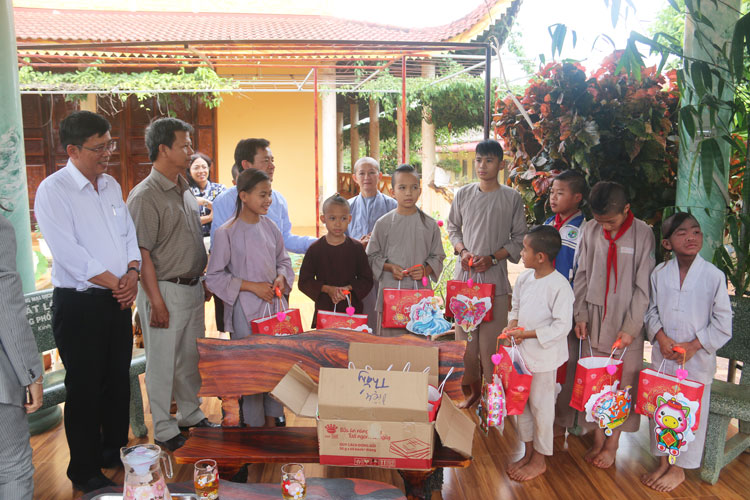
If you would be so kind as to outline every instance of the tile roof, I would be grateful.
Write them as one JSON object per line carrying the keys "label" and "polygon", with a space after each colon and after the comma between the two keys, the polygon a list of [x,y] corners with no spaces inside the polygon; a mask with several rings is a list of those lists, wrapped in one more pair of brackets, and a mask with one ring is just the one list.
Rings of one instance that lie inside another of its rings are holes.
{"label": "tile roof", "polygon": [[[463,17],[444,26],[415,29],[316,15],[219,13],[143,12],[75,10],[27,8],[14,8],[14,16],[16,35],[18,43],[35,41],[60,42],[132,42],[238,40],[314,40],[442,42],[466,32],[486,20],[488,6],[483,2]],[[495,0],[491,5],[510,4],[510,0]]]}

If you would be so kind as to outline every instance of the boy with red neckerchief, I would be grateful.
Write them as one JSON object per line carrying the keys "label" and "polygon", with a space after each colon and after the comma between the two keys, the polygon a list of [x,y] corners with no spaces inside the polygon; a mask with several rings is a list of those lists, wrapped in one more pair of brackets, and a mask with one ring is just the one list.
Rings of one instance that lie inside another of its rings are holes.
{"label": "boy with red neckerchief", "polygon": [[[580,172],[572,170],[566,170],[555,177],[550,188],[549,203],[554,215],[546,220],[544,224],[554,227],[560,234],[562,245],[554,261],[555,269],[569,281],[572,287],[578,255],[578,246],[581,239],[586,221],[582,212],[579,208],[587,196],[588,188],[585,178]],[[555,409],[554,436],[561,436],[565,434],[565,430],[574,426],[576,410],[569,406],[574,382],[575,371],[578,358],[579,341],[572,328],[567,340],[568,346],[568,357],[566,377],[557,398]]]}
{"label": "boy with red neckerchief", "polygon": [[[638,374],[643,365],[644,317],[649,305],[649,278],[655,264],[654,257],[655,242],[652,230],[646,223],[633,217],[624,186],[617,183],[602,181],[593,186],[589,199],[594,219],[588,222],[580,244],[574,283],[575,300],[574,311],[575,331],[577,338],[590,343],[594,356],[608,357],[616,344],[621,348],[627,348],[623,357],[623,371],[620,387],[632,386],[631,394],[638,394]],[[639,416],[632,411],[627,420],[607,438],[602,429],[580,417],[578,421],[585,431],[594,431],[594,444],[585,456],[586,461],[600,468],[608,468],[613,466],[621,432],[637,432],[639,425]]]}

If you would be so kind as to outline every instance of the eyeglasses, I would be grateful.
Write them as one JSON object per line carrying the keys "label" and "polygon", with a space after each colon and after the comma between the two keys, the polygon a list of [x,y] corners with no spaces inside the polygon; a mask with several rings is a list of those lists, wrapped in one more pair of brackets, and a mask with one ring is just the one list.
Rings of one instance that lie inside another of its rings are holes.
{"label": "eyeglasses", "polygon": [[79,148],[88,150],[98,155],[101,155],[107,152],[111,153],[117,150],[117,140],[112,140],[100,145],[94,148],[87,147],[82,145],[78,145]]}

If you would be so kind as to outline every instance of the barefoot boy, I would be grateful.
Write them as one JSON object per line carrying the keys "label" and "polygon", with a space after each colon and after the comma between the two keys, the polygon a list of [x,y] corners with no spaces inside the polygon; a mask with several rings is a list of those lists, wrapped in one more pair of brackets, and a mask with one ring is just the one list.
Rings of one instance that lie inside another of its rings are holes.
{"label": "barefoot boy", "polygon": [[525,456],[507,468],[508,476],[517,481],[527,481],[546,471],[546,456],[553,455],[553,431],[555,396],[555,372],[568,358],[567,340],[572,324],[574,294],[567,279],[556,271],[553,263],[561,247],[561,239],[557,230],[549,226],[536,226],[524,238],[521,254],[524,265],[528,270],[519,275],[514,290],[508,326],[502,333],[515,339],[527,368],[533,375],[527,404],[522,414],[517,417],[516,424],[519,437],[525,444]]}
{"label": "barefoot boy", "polygon": [[343,291],[347,290],[351,292],[350,296],[355,312],[361,314],[363,309],[362,300],[371,290],[373,283],[372,272],[363,246],[357,241],[350,238],[345,234],[351,218],[348,201],[336,193],[324,201],[320,218],[328,233],[312,244],[306,253],[300,269],[298,286],[302,292],[315,301],[315,311],[312,322],[312,328],[316,328],[318,310],[333,311],[335,303],[340,305],[338,310],[342,313],[347,303],[338,304],[346,298]]}
{"label": "barefoot boy", "polygon": [[[577,257],[577,250],[585,222],[584,216],[579,208],[587,193],[588,189],[585,178],[580,172],[572,170],[566,170],[554,178],[550,189],[549,200],[550,206],[555,215],[546,220],[544,224],[553,227],[560,233],[562,244],[560,251],[555,260],[555,269],[572,283],[575,271],[575,261]],[[571,398],[577,360],[579,341],[571,329],[568,339],[568,350],[569,354],[566,378],[561,391],[558,396],[555,411],[555,436],[564,435],[565,429],[574,425],[575,410],[568,405]]]}
{"label": "barefoot boy", "polygon": [[[497,335],[507,325],[508,303],[507,296],[511,291],[507,270],[507,260],[518,263],[523,237],[527,229],[522,198],[516,190],[498,183],[498,175],[503,166],[503,149],[496,140],[484,140],[476,146],[475,166],[479,182],[467,185],[458,190],[451,206],[447,227],[450,240],[460,261],[460,265],[456,265],[454,279],[466,279],[465,273],[469,270],[469,260],[473,261],[472,275],[476,272],[484,283],[494,283],[496,288],[493,306],[493,321],[483,321],[473,333],[473,340],[467,344],[464,359],[465,371],[462,383],[470,394],[459,406],[463,408],[473,405],[480,395],[482,374],[486,380],[491,380],[493,369],[491,357],[496,351]],[[456,340],[468,340],[468,333],[456,326]]]}
{"label": "barefoot boy", "polygon": [[[632,386],[631,394],[638,394],[638,374],[643,366],[644,318],[649,302],[649,277],[654,267],[654,238],[652,230],[645,222],[633,217],[624,186],[613,182],[601,181],[593,187],[589,197],[589,202],[595,219],[587,223],[580,245],[574,284],[575,300],[574,316],[576,337],[590,343],[594,356],[609,356],[616,341],[620,348],[627,348],[623,357],[623,370],[620,387]],[[584,431],[594,431],[594,444],[584,458],[598,468],[610,468],[614,462],[621,432],[637,432],[640,422],[639,415],[631,411],[629,417],[605,439],[604,431],[595,424],[579,419]]]}

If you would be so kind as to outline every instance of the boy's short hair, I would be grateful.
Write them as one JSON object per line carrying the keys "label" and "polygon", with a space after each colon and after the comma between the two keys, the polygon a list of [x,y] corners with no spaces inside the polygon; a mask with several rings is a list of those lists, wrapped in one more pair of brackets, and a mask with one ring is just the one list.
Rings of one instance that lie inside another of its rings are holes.
{"label": "boy's short hair", "polygon": [[581,172],[570,169],[562,172],[553,178],[553,183],[556,181],[565,182],[574,194],[582,194],[581,204],[587,198],[588,192],[588,186],[584,176]]}
{"label": "boy's short hair", "polygon": [[243,160],[249,161],[252,165],[258,150],[266,148],[270,146],[270,142],[268,140],[261,138],[249,138],[238,141],[234,153],[235,166],[237,166],[238,172],[242,172],[245,169],[241,166]]}
{"label": "boy's short hair", "polygon": [[391,187],[395,189],[396,183],[396,178],[397,174],[406,173],[413,175],[419,179],[420,177],[418,172],[414,166],[405,163],[398,166],[391,175]]}
{"label": "boy's short hair", "polygon": [[231,174],[232,178],[236,185],[236,183],[237,179],[240,173],[239,166],[238,168],[237,164],[233,164],[232,168],[231,169]]}
{"label": "boy's short hair", "polygon": [[502,161],[504,153],[502,147],[499,142],[491,139],[487,139],[478,143],[475,149],[475,154],[483,156],[494,156]]}
{"label": "boy's short hair", "polygon": [[537,225],[527,232],[528,242],[529,246],[536,252],[545,254],[551,262],[555,259],[562,245],[560,234],[553,226],[545,225]]}
{"label": "boy's short hair", "polygon": [[59,132],[61,144],[64,150],[69,145],[82,146],[85,141],[93,136],[101,137],[111,130],[111,124],[105,117],[99,114],[88,111],[76,111],[64,118],[60,123]]}
{"label": "boy's short hair", "polygon": [[371,164],[375,166],[380,171],[380,165],[378,161],[374,158],[365,156],[358,159],[352,168],[352,174],[356,174],[358,167],[365,164]]}
{"label": "boy's short hair", "polygon": [[350,207],[348,201],[344,198],[338,193],[335,194],[326,199],[323,203],[321,209],[322,214],[326,213],[327,209],[333,205],[345,206],[349,211]]}
{"label": "boy's short hair", "polygon": [[177,118],[159,118],[151,123],[146,129],[145,136],[146,145],[149,152],[149,157],[152,162],[156,161],[158,157],[160,145],[165,145],[171,149],[176,137],[176,132],[180,132],[193,133],[194,129],[191,125]]}
{"label": "boy's short hair", "polygon": [[595,215],[607,215],[624,212],[626,206],[629,202],[626,190],[621,184],[609,181],[600,181],[593,187],[589,196],[589,201],[592,211]]}

